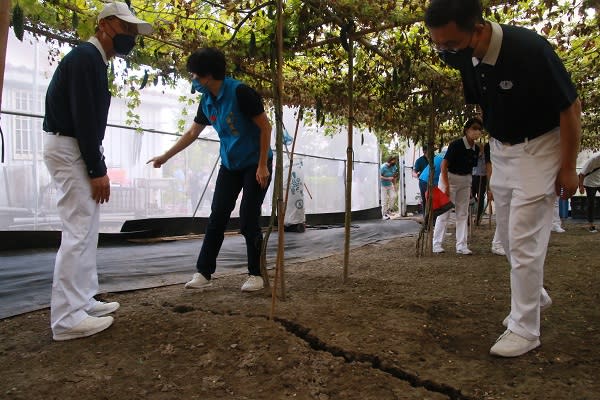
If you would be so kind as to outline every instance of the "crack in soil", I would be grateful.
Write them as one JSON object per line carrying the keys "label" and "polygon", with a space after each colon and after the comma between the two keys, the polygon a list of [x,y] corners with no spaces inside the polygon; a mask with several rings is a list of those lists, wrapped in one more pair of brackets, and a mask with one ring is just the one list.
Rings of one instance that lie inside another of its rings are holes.
{"label": "crack in soil", "polygon": [[[376,369],[408,383],[413,387],[421,387],[429,391],[439,393],[448,396],[449,400],[476,400],[475,398],[462,394],[460,390],[443,383],[434,382],[434,381],[420,378],[416,375],[405,371],[395,366],[386,365],[386,362],[375,355],[350,351],[344,349],[337,346],[330,345],[324,342],[316,336],[309,333],[310,329],[303,326],[297,323],[283,318],[275,317],[273,320],[281,325],[290,333],[307,343],[312,349],[329,353],[337,357],[342,357],[347,363],[358,362],[370,364],[372,368]],[[257,314],[244,314],[237,312],[225,311],[227,312],[217,312],[213,310],[207,310],[186,305],[174,305],[167,303],[163,303],[163,307],[171,307],[173,312],[180,313],[185,313],[193,311],[199,311],[206,312],[217,315],[256,317],[270,319],[267,315]]]}
{"label": "crack in soil", "polygon": [[395,366],[386,366],[384,361],[375,355],[348,351],[336,346],[329,345],[317,337],[309,333],[310,329],[302,326],[292,321],[276,317],[275,321],[281,324],[287,331],[308,343],[310,347],[316,350],[326,352],[338,357],[342,357],[348,362],[356,362],[369,363],[373,368],[388,374],[396,378],[407,382],[414,387],[422,387],[429,391],[447,395],[450,400],[476,400],[473,398],[462,394],[460,390],[445,384],[422,379]]}

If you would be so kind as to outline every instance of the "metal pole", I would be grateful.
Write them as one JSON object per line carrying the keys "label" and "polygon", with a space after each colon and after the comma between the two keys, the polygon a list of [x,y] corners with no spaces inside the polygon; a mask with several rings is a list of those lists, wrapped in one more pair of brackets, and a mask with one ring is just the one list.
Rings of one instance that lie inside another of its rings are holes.
{"label": "metal pole", "polygon": [[211,180],[217,165],[220,159],[220,155],[219,155],[216,160],[214,164],[209,177],[204,188],[196,207],[194,212],[192,218],[194,218],[199,207],[202,201],[208,186]]}

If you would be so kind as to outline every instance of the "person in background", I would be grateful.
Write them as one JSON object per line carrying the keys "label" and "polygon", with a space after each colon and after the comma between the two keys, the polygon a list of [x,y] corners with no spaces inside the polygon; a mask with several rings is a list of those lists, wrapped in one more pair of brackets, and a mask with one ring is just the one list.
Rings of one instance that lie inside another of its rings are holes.
{"label": "person in background", "polygon": [[396,188],[395,184],[398,174],[397,157],[391,155],[386,162],[381,165],[380,170],[381,193],[382,211],[383,219],[390,219],[390,213],[394,206],[396,199]]}
{"label": "person in background", "polygon": [[594,217],[596,193],[600,191],[600,152],[588,160],[578,175],[578,181],[579,191],[582,195],[585,189],[586,197],[586,204],[587,220],[589,224],[588,229],[590,233],[596,233],[597,231],[594,224]]}
{"label": "person in background", "polygon": [[[433,187],[437,187],[439,182],[439,178],[441,171],[441,165],[445,155],[445,150],[434,156],[433,163],[434,170],[433,175],[433,181],[432,183]],[[426,193],[427,193],[429,181],[430,169],[429,163],[419,175],[419,186],[424,188]],[[423,218],[423,222],[426,226],[428,223],[429,216],[427,212],[427,208],[426,197],[423,205],[424,209]],[[431,224],[435,224],[435,216]]]}
{"label": "person in background", "polygon": [[559,202],[560,197],[558,195],[555,200],[554,207],[552,225],[551,231],[554,232],[559,233],[563,233],[566,231],[565,230],[562,226],[562,222],[560,217]]}
{"label": "person in background", "polygon": [[[477,162],[479,149],[475,142],[482,136],[482,121],[478,118],[471,118],[464,124],[462,137],[451,142],[442,162],[439,186],[449,197],[455,208],[456,222],[456,254],[471,255],[472,251],[468,247],[468,212],[472,178],[472,171]],[[445,252],[442,245],[445,236],[447,222],[450,211],[438,216],[433,234],[432,252],[437,253]]]}
{"label": "person in background", "polygon": [[472,172],[471,198],[475,200],[477,205],[477,211],[475,221],[475,225],[480,225],[481,218],[485,209],[485,202],[488,184],[486,170],[486,164],[483,145],[478,144],[478,154],[477,163]]}
{"label": "person in background", "polygon": [[430,164],[427,157],[428,148],[427,144],[422,146],[423,155],[418,158],[417,159],[414,164],[412,173],[413,177],[418,179],[419,187],[421,198],[421,211],[424,216],[425,212],[426,201],[425,194],[427,190],[427,181],[419,179],[421,174],[425,168]]}
{"label": "person in background", "polygon": [[491,136],[490,141],[491,159],[494,170],[490,184],[494,197],[499,235],[511,267],[511,307],[506,330],[498,338],[490,350],[491,355],[506,357],[520,356],[540,346],[540,310],[550,299],[543,286],[544,264],[552,223],[553,204],[557,195],[564,199],[570,198],[577,190],[578,182],[576,167],[581,125],[581,105],[574,85],[562,62],[546,39],[534,32],[525,28],[499,24],[484,20],[481,0],[431,0],[425,12],[425,24],[429,30],[431,39],[442,60],[460,72],[466,103],[479,105],[482,111],[484,126]]}
{"label": "person in background", "polygon": [[135,17],[126,3],[114,2],[106,5],[98,16],[96,33],[87,41],[74,48],[60,62],[47,89],[43,128],[47,135],[44,139],[44,161],[59,192],[57,207],[62,224],[61,244],[56,257],[54,272],[50,310],[53,339],[59,341],[91,336],[108,328],[113,322],[113,316],[106,316],[119,308],[119,302],[101,302],[94,298],[99,289],[96,258],[99,230],[99,219],[100,205],[110,200],[110,184],[102,148],[111,98],[108,85],[107,70],[108,60],[117,55],[125,56],[133,49],[137,34],[150,34],[153,30],[151,25]]}
{"label": "person in background", "polygon": [[212,125],[219,135],[221,164],[216,181],[209,219],[196,267],[198,271],[184,287],[188,289],[202,289],[212,286],[211,277],[216,270],[216,261],[224,239],[224,233],[240,192],[242,196],[240,207],[240,229],[246,243],[249,276],[240,289],[245,292],[256,291],[265,287],[260,268],[260,258],[263,238],[260,223],[261,207],[271,179],[272,163],[272,151],[270,147],[271,125],[266,115],[261,97],[256,91],[241,82],[226,76],[226,62],[224,54],[216,48],[203,48],[192,53],[187,60],[187,69],[191,76],[193,89],[202,95],[193,124],[176,143],[162,155],[152,158],[148,162],[158,169],[171,158],[194,142],[207,125]]}
{"label": "person in background", "polygon": [[[489,143],[485,143],[483,151],[486,169],[487,185],[486,189],[488,202],[492,202],[494,198],[489,186],[493,169],[490,157],[490,147]],[[499,237],[498,226],[497,222],[496,222],[494,235],[492,240],[491,247],[491,252],[496,255],[502,256],[506,256],[506,253],[502,244]]]}

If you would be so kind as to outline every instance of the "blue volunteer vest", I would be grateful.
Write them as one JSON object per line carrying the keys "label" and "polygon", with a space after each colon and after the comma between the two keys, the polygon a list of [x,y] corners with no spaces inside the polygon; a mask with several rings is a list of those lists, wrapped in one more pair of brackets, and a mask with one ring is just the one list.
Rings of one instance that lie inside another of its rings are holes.
{"label": "blue volunteer vest", "polygon": [[[241,82],[226,76],[216,98],[210,95],[202,96],[201,105],[203,112],[217,132],[220,139],[220,156],[224,167],[230,170],[238,170],[258,164],[260,153],[260,129],[254,122],[246,117],[240,110],[237,98],[236,91]],[[268,160],[272,158],[272,152],[269,148]]]}

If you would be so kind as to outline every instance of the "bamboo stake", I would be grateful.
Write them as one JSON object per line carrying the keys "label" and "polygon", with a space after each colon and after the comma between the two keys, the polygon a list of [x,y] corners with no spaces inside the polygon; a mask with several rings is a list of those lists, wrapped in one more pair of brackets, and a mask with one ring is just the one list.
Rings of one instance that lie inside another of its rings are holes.
{"label": "bamboo stake", "polygon": [[0,111],[2,108],[2,94],[3,88],[5,67],[7,48],[8,33],[10,20],[11,0],[1,0],[0,3],[0,71]]}
{"label": "bamboo stake", "polygon": [[427,215],[427,220],[424,219],[416,244],[416,256],[420,257],[424,255],[424,249],[427,248],[428,243],[432,243],[433,227],[433,199],[432,190],[434,186],[433,183],[435,170],[434,153],[435,121],[435,94],[436,92],[433,87],[433,83],[431,83],[432,88],[431,92],[431,103],[429,124],[428,137],[428,147],[427,154],[429,165],[429,171],[425,209],[424,213]]}
{"label": "bamboo stake", "polygon": [[277,16],[276,45],[276,66],[275,93],[276,137],[277,162],[276,175],[276,183],[278,192],[277,207],[278,229],[278,246],[276,262],[275,275],[272,292],[270,319],[274,318],[277,293],[277,283],[281,282],[281,297],[285,302],[284,267],[284,246],[285,238],[283,226],[284,226],[284,207],[282,197],[283,153],[282,139],[283,135],[283,124],[282,117],[283,113],[282,104],[283,95],[282,84],[283,48],[283,4],[282,0],[277,0],[276,10]]}
{"label": "bamboo stake", "polygon": [[[353,129],[354,113],[353,80],[354,67],[353,63],[354,53],[354,42],[350,34],[348,37],[348,97],[348,142],[347,151],[345,199],[345,233],[344,254],[343,277],[343,282],[347,282],[348,274],[349,255],[350,239],[351,215],[352,172],[353,164]],[[349,24],[348,33],[353,33],[353,24]]]}
{"label": "bamboo stake", "polygon": [[[2,98],[4,78],[7,47],[8,34],[10,18],[11,0],[1,0],[0,3],[0,71],[0,110],[2,110]],[[0,157],[0,162],[4,162],[5,145],[4,136],[0,129],[1,142]],[[6,168],[4,172],[6,175]]]}

